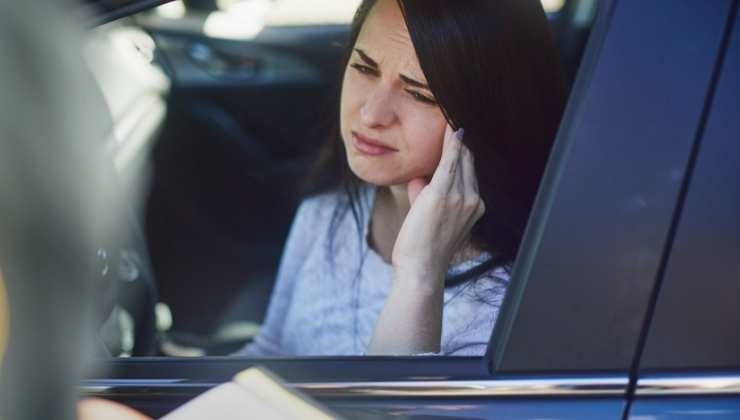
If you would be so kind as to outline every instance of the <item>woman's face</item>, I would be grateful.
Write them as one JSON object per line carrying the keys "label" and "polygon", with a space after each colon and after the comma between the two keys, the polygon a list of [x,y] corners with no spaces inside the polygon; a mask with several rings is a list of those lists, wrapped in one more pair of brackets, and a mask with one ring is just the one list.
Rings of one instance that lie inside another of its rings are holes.
{"label": "woman's face", "polygon": [[440,159],[444,133],[447,123],[430,90],[419,63],[400,9],[395,0],[379,0],[368,15],[360,33],[344,75],[341,99],[341,131],[350,168],[362,180],[380,186],[402,185],[414,178],[431,177]]}

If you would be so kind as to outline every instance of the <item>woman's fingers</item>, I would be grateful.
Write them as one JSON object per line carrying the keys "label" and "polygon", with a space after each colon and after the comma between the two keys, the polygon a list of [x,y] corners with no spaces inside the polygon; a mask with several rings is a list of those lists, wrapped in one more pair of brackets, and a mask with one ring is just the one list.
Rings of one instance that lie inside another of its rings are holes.
{"label": "woman's fingers", "polygon": [[464,148],[462,141],[463,139],[464,130],[460,129],[456,131],[452,131],[452,129],[448,124],[448,129],[447,138],[449,143],[449,147],[451,147],[455,154],[453,155],[455,160],[452,167],[449,168],[449,174],[452,175],[460,168],[461,159],[461,153]]}
{"label": "woman's fingers", "polygon": [[463,168],[462,174],[466,188],[476,195],[480,194],[479,193],[475,164],[472,152],[465,146],[463,146],[463,150],[461,152],[461,157]]}
{"label": "woman's fingers", "polygon": [[442,191],[449,191],[454,183],[456,175],[457,177],[460,162],[459,157],[460,151],[462,147],[462,142],[457,138],[456,134],[448,124],[444,138],[442,156],[438,165],[432,177],[430,184],[434,185]]}
{"label": "woman's fingers", "polygon": [[[472,152],[462,143],[463,129],[453,132],[449,124],[445,134],[442,157],[429,185],[433,184],[438,191],[456,196],[456,200],[473,219],[473,223],[479,219],[485,212],[485,206],[480,196]],[[409,182],[409,198],[412,203],[426,184],[420,180]]]}
{"label": "woman's fingers", "polygon": [[472,220],[473,224],[485,213],[485,206],[480,196],[479,191],[476,172],[474,158],[472,153],[467,147],[463,145],[460,154],[460,180],[458,184],[459,191],[462,196],[463,204],[468,212],[472,215]]}
{"label": "woman's fingers", "polygon": [[469,240],[470,230],[483,214],[485,208],[479,195],[472,153],[463,144],[459,134],[448,127],[444,138],[442,156],[430,182],[422,178],[414,179],[408,182],[407,189],[412,206],[404,221],[394,246],[392,260],[395,267],[421,267],[433,266],[443,272],[461,245]]}

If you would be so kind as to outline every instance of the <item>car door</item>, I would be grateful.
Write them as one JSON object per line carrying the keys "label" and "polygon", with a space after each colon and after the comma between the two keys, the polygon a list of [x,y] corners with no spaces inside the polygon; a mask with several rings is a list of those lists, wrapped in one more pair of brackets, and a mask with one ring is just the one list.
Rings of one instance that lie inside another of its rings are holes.
{"label": "car door", "polygon": [[696,134],[702,130],[706,102],[717,70],[728,19],[738,2],[729,0],[720,2],[619,0],[603,2],[537,199],[513,273],[512,282],[485,357],[333,357],[270,359],[209,358],[194,359],[146,358],[106,361],[107,371],[91,375],[82,385],[85,393],[123,402],[153,415],[161,415],[255,363],[270,368],[292,385],[315,397],[348,418],[406,417],[410,418],[453,417],[520,419],[623,419],[636,378],[634,368],[650,316],[668,245],[672,243],[675,215],[681,204],[686,177],[691,173]]}
{"label": "car door", "polygon": [[650,316],[651,321],[636,365],[638,377],[633,390],[635,397],[629,412],[630,419],[657,418],[669,420],[690,418],[733,419],[740,418],[740,306],[736,303],[740,290],[740,206],[740,190],[737,183],[740,178],[740,122],[737,117],[737,99],[740,92],[740,17],[736,3],[724,26],[726,51],[719,57],[701,128],[697,133],[691,157],[691,171],[684,181],[682,206],[677,210],[670,240],[656,293],[656,304]]}

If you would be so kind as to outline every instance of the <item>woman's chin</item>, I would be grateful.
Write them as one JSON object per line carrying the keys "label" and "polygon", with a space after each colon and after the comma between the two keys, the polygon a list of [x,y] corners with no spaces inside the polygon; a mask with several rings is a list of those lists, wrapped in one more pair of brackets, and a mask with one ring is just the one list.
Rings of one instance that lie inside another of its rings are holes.
{"label": "woman's chin", "polygon": [[367,171],[357,170],[354,168],[351,169],[355,176],[364,182],[379,187],[388,187],[398,185],[406,185],[413,177],[384,174],[379,171]]}
{"label": "woman's chin", "polygon": [[382,187],[386,187],[394,185],[401,183],[396,180],[390,180],[385,177],[379,176],[367,175],[362,175],[355,172],[355,174],[358,178],[364,182],[375,186]]}

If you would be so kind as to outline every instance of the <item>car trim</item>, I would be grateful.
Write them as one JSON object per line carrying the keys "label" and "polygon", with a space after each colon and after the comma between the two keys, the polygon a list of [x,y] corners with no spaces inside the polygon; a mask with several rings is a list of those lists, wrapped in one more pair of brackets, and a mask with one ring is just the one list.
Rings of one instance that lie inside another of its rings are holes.
{"label": "car trim", "polygon": [[[348,381],[328,382],[303,382],[289,383],[289,386],[315,397],[322,398],[393,397],[506,397],[593,396],[621,396],[625,394],[628,381],[628,376],[604,376],[606,377],[578,378],[519,379],[438,381],[382,381],[352,382]],[[184,380],[165,380],[130,379],[126,380],[89,380],[82,382],[81,391],[88,396],[108,398],[124,395],[163,394],[191,394],[196,391],[201,392],[218,385],[218,383],[195,383]]]}
{"label": "car trim", "polygon": [[636,396],[641,397],[666,396],[687,395],[719,395],[736,394],[740,395],[740,375],[711,375],[671,376],[643,378],[638,381],[636,392]]}
{"label": "car trim", "polygon": [[596,395],[623,395],[628,381],[627,377],[615,377],[611,378],[587,378],[504,380],[444,381],[433,381],[361,382],[326,383],[301,383],[295,384],[300,390],[319,397],[359,396],[376,397],[476,397],[515,396],[555,396]]}

